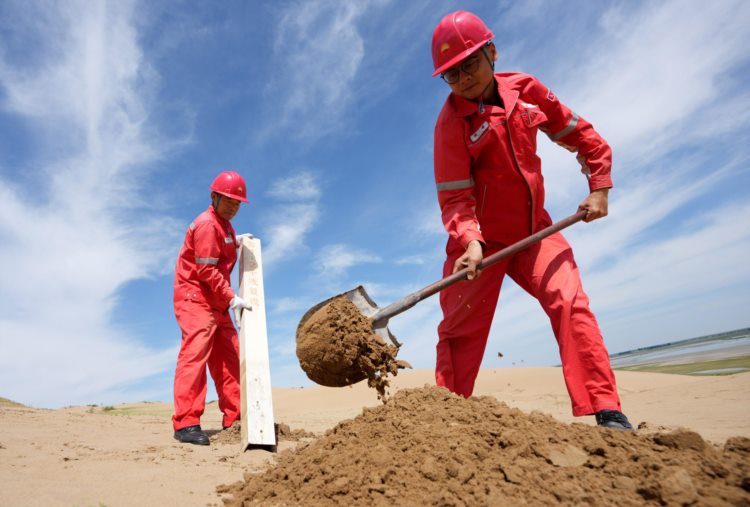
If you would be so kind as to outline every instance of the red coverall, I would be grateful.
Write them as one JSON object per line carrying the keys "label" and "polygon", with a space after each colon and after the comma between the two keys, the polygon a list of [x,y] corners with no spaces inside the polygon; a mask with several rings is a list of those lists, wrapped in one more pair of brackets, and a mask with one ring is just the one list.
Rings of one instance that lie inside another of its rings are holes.
{"label": "red coverall", "polygon": [[[497,73],[495,79],[503,107],[482,104],[451,94],[445,102],[435,127],[434,160],[435,176],[443,223],[449,234],[443,276],[452,272],[455,261],[464,253],[469,242],[475,239],[483,243],[485,257],[551,224],[552,220],[544,207],[544,190],[541,162],[536,153],[536,137],[539,128],[560,145],[577,154],[591,191],[611,187],[611,149],[590,124],[561,103],[552,92],[532,76],[518,73]],[[506,273],[525,290],[538,300],[549,317],[559,346],[564,376],[575,416],[586,415],[605,409],[620,410],[620,402],[608,354],[582,285],[571,248],[561,234],[557,233],[487,269],[475,280],[454,285],[442,291],[440,297],[444,318],[438,329],[436,383],[466,397],[470,397],[479,370],[503,279]]]}
{"label": "red coverall", "polygon": [[174,385],[174,397],[175,413],[172,419],[175,430],[200,424],[200,418],[204,411],[207,387],[206,368],[207,364],[217,389],[219,407],[223,414],[223,427],[229,427],[240,416],[239,357],[239,346],[237,334],[228,312],[229,303],[235,294],[230,284],[230,274],[237,258],[235,233],[231,223],[218,216],[211,205],[190,224],[176,264],[174,286],[174,307],[177,320],[182,332],[182,342],[177,362]]}

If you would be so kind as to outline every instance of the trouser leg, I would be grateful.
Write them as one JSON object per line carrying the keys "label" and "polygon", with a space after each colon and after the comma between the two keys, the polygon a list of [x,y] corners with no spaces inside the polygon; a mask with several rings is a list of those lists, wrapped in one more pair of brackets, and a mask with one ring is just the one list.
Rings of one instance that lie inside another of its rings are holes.
{"label": "trouser leg", "polygon": [[537,299],[550,319],[559,348],[565,382],[571,399],[573,416],[588,415],[604,409],[620,410],[620,402],[608,354],[595,317],[589,307],[589,299],[583,290],[579,272],[569,245],[561,234],[557,233],[515,255],[508,266],[508,275],[530,294]]}
{"label": "trouser leg", "polygon": [[[462,281],[440,292],[440,302],[444,318],[438,327],[439,340],[436,349],[436,384],[467,398],[471,396],[484,353],[507,262],[502,262],[483,271],[480,277],[471,281]],[[448,255],[444,265],[443,276],[451,274],[455,260],[465,252],[458,243],[449,242]],[[486,254],[492,253],[492,248]]]}
{"label": "trouser leg", "polygon": [[194,425],[200,424],[200,418],[204,411],[207,386],[206,381],[206,363],[211,353],[213,338],[217,328],[212,312],[207,304],[191,301],[185,301],[176,306],[175,311],[178,323],[182,331],[182,342],[177,361],[174,384],[174,399],[175,413],[172,418],[175,430]]}
{"label": "trouser leg", "polygon": [[208,359],[208,365],[217,390],[219,408],[223,414],[223,427],[229,427],[232,423],[240,418],[240,389],[239,380],[240,376],[239,347],[237,333],[228,315],[216,317],[220,323],[216,332],[211,353]]}

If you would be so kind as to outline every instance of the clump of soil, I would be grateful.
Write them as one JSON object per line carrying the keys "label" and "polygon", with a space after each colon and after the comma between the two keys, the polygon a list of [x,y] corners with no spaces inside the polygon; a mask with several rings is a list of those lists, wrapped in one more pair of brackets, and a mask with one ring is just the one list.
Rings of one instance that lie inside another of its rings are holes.
{"label": "clump of soil", "polygon": [[296,353],[302,368],[311,380],[321,385],[331,387],[342,387],[367,379],[369,386],[377,389],[379,399],[385,399],[388,385],[388,375],[397,375],[398,368],[409,367],[408,363],[396,360],[398,348],[385,343],[372,332],[372,321],[363,315],[353,303],[343,296],[332,300],[320,308],[304,322],[297,331],[296,344]]}
{"label": "clump of soil", "polygon": [[259,475],[246,474],[245,481],[217,488],[218,492],[232,495],[224,500],[225,506],[256,505],[344,505],[348,506],[401,505],[485,506],[504,505],[750,505],[750,439],[735,436],[721,449],[706,443],[699,435],[686,431],[648,436],[578,424],[567,425],[535,411],[528,415],[490,397],[461,398],[438,386],[400,391],[382,406],[366,409],[356,419],[344,421],[315,441],[281,455],[277,466]]}
{"label": "clump of soil", "polygon": [[[241,422],[235,422],[232,426],[211,436],[210,440],[212,444],[233,445],[240,445],[242,441],[241,434]],[[286,423],[275,423],[277,442],[286,441],[297,442],[303,439],[311,439],[316,437],[316,434],[300,429],[292,430]]]}

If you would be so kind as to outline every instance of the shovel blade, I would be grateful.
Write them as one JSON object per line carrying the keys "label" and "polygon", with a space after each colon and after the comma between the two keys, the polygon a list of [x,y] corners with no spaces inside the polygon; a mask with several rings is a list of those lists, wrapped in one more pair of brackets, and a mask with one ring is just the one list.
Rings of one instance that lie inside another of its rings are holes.
{"label": "shovel blade", "polygon": [[[297,333],[299,333],[306,321],[322,307],[330,303],[332,300],[343,297],[353,303],[364,316],[372,319],[380,309],[377,305],[367,293],[363,286],[360,285],[353,289],[327,299],[317,304],[308,310],[303,316],[297,328]],[[391,332],[388,327],[388,320],[380,321],[373,328],[373,334],[377,335],[385,344],[400,347],[401,344]]]}

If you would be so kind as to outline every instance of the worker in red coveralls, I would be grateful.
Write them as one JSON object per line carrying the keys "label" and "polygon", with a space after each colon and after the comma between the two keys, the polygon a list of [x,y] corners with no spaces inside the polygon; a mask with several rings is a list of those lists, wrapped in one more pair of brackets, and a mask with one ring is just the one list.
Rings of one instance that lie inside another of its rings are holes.
{"label": "worker in red coveralls", "polygon": [[483,356],[502,283],[506,274],[539,302],[550,319],[560,350],[563,373],[575,416],[595,415],[598,426],[633,430],[623,413],[607,351],[582,285],[571,247],[559,232],[480,272],[476,268],[481,259],[552,224],[552,220],[544,207],[544,188],[540,160],[536,153],[537,130],[542,130],[553,141],[576,154],[588,179],[589,194],[578,207],[587,211],[586,223],[607,215],[612,150],[591,124],[566,107],[546,86],[530,75],[518,73],[493,73],[497,55],[492,32],[477,15],[459,10],[444,17],[433,32],[432,51],[435,70],[452,89],[436,121],[434,145],[434,170],[443,223],[449,235],[444,277],[467,266],[469,281],[444,289],[439,298],[444,317],[438,328],[436,383],[464,397],[471,396]]}
{"label": "worker in red coveralls", "polygon": [[208,436],[201,429],[200,418],[204,411],[207,387],[206,368],[207,364],[217,390],[219,407],[223,414],[223,427],[227,428],[240,417],[240,373],[238,336],[227,310],[232,309],[238,312],[252,307],[235,294],[230,284],[230,274],[236,262],[238,242],[230,222],[238,212],[241,202],[247,202],[245,181],[237,172],[225,171],[217,176],[210,187],[212,204],[189,225],[175,268],[174,293],[174,306],[176,318],[182,332],[182,341],[175,374],[174,389],[175,412],[173,416],[174,437],[181,442],[202,445],[209,445]]}

